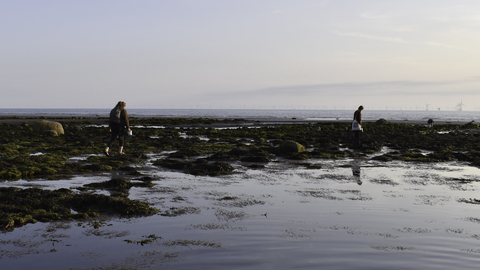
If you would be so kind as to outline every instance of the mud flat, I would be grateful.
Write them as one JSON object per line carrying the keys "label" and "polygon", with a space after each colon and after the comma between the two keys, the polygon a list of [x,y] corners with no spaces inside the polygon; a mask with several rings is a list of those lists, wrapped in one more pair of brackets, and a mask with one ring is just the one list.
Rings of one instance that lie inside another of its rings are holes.
{"label": "mud flat", "polygon": [[7,269],[23,269],[40,265],[40,269],[191,269],[196,267],[237,269],[252,268],[305,269],[332,268],[379,269],[387,267],[411,269],[418,267],[433,269],[471,268],[478,265],[480,225],[479,207],[478,126],[472,123],[436,125],[431,129],[421,125],[370,122],[365,124],[361,148],[353,149],[349,123],[337,121],[308,123],[274,122],[244,119],[132,118],[134,136],[128,137],[125,149],[127,155],[106,157],[101,153],[109,137],[106,119],[57,119],[65,129],[65,135],[53,136],[34,133],[30,119],[15,119],[1,124],[0,139],[0,222],[3,232],[0,242],[0,258]]}

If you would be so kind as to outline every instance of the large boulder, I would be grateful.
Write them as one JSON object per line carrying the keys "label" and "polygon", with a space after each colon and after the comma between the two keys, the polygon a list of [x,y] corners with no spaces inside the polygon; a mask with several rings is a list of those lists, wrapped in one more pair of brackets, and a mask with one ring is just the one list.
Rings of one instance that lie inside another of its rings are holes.
{"label": "large boulder", "polygon": [[278,148],[278,153],[282,155],[296,154],[302,152],[306,151],[306,148],[302,145],[294,141],[286,140],[288,141],[283,142]]}
{"label": "large boulder", "polygon": [[42,120],[43,121],[35,122],[33,125],[33,131],[39,134],[44,134],[48,135],[57,136],[64,133],[63,125],[57,122]]}
{"label": "large boulder", "polygon": [[388,124],[390,124],[390,122],[382,118],[378,120],[374,123],[381,125]]}

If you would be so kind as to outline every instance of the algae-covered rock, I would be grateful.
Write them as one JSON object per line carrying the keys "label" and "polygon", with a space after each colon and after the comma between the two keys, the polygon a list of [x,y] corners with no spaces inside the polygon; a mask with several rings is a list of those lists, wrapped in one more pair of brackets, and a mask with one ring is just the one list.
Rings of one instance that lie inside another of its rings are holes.
{"label": "algae-covered rock", "polygon": [[160,166],[171,169],[180,170],[193,175],[203,175],[216,176],[228,174],[232,173],[234,170],[233,166],[227,163],[217,162],[211,163],[204,159],[198,159],[194,161],[183,161],[171,159],[159,159],[154,162],[154,165]]}
{"label": "algae-covered rock", "polygon": [[474,121],[472,121],[468,123],[462,126],[464,127],[461,128],[468,129],[478,129],[479,127],[479,125],[474,123]]}
{"label": "algae-covered rock", "polygon": [[270,158],[267,156],[248,156],[240,159],[243,162],[256,162],[265,163],[270,161]]}
{"label": "algae-covered rock", "polygon": [[283,142],[278,148],[278,153],[281,154],[293,154],[303,152],[307,151],[306,150],[306,148],[302,145],[294,141],[286,140],[288,141]]}
{"label": "algae-covered rock", "polygon": [[388,154],[384,154],[382,155],[376,156],[371,159],[373,160],[388,161],[392,161],[394,157],[392,155]]}
{"label": "algae-covered rock", "polygon": [[[68,189],[48,190],[44,190],[37,188],[29,188],[25,189],[0,187],[0,231],[11,231],[16,227],[20,227],[29,223],[34,223],[38,221],[45,222],[60,220],[82,219],[91,216],[97,216],[101,213],[129,216],[148,216],[156,214],[159,210],[149,206],[149,204],[141,201],[96,194],[78,194],[73,191]],[[72,210],[79,212],[72,215]]]}
{"label": "algae-covered rock", "polygon": [[33,124],[33,128],[34,132],[40,134],[44,134],[53,136],[57,136],[64,133],[63,125],[57,122],[42,120],[43,121],[36,122]]}
{"label": "algae-covered rock", "polygon": [[374,123],[381,125],[388,124],[390,124],[390,122],[382,118],[378,120]]}
{"label": "algae-covered rock", "polygon": [[103,188],[113,190],[127,190],[134,186],[141,187],[150,187],[154,185],[151,182],[152,178],[144,177],[147,179],[141,182],[133,182],[122,179],[120,179],[116,178],[108,181],[95,183],[86,184],[85,186],[87,187],[96,188]]}

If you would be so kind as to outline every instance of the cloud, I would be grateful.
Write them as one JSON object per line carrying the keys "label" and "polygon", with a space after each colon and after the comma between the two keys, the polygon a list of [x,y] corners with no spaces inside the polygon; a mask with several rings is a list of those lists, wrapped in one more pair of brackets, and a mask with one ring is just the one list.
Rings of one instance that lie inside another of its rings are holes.
{"label": "cloud", "polygon": [[480,51],[476,50],[468,49],[469,48],[464,48],[456,46],[454,46],[446,44],[435,42],[421,42],[420,44],[431,46],[443,47],[446,48],[458,50],[467,51],[473,53],[480,54]]}
{"label": "cloud", "polygon": [[468,95],[476,94],[480,83],[480,77],[476,78],[461,80],[437,81],[410,81],[408,80],[394,81],[364,82],[360,83],[339,83],[327,84],[305,85],[297,85],[267,88],[254,91],[257,94],[274,95],[310,95],[314,94],[331,95],[359,95],[363,96],[386,95],[410,95],[414,96],[421,95],[459,95],[463,94]]}
{"label": "cloud", "polygon": [[446,44],[439,43],[435,42],[422,42],[421,44],[432,46],[447,47],[445,48],[460,49],[457,47]]}
{"label": "cloud", "polygon": [[202,105],[220,105],[225,107],[236,108],[257,106],[262,108],[273,107],[279,108],[284,107],[289,108],[307,106],[322,106],[326,107],[343,106],[355,108],[360,103],[366,106],[389,106],[407,106],[414,107],[423,106],[427,103],[432,104],[432,107],[444,108],[456,105],[460,100],[469,101],[468,104],[474,104],[473,100],[477,100],[477,93],[480,86],[480,77],[474,77],[461,80],[427,81],[399,80],[395,81],[381,81],[319,84],[303,85],[291,85],[247,90],[227,91],[215,91],[203,93],[197,96],[193,95],[186,101],[183,97],[181,102],[182,106]]}
{"label": "cloud", "polygon": [[460,20],[465,21],[471,21],[476,22],[480,21],[480,16],[469,16],[471,17],[466,17],[460,18]]}
{"label": "cloud", "polygon": [[334,33],[341,36],[346,36],[355,37],[372,40],[376,40],[389,42],[402,43],[410,43],[399,37],[384,37],[371,35],[358,33],[344,33],[332,31]]}
{"label": "cloud", "polygon": [[284,11],[278,10],[279,9],[272,11],[273,14],[282,13],[284,13]]}
{"label": "cloud", "polygon": [[386,15],[378,15],[371,13],[363,13],[359,15],[361,16],[360,17],[368,19],[387,19],[390,17]]}
{"label": "cloud", "polygon": [[458,50],[467,51],[475,53],[480,53],[480,51],[473,50],[469,49],[442,43],[429,41],[419,42],[415,42],[407,41],[402,38],[398,37],[385,37],[366,34],[358,33],[344,33],[335,31],[331,31],[334,33],[340,36],[344,36],[355,37],[364,39],[382,41],[386,42],[390,42],[406,44],[418,44],[430,46],[441,47]]}

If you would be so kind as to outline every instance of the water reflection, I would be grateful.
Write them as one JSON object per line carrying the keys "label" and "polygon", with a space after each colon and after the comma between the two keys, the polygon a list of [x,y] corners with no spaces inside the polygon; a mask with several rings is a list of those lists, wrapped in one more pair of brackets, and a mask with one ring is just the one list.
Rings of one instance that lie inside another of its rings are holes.
{"label": "water reflection", "polygon": [[361,176],[361,159],[359,158],[354,158],[352,162],[352,173],[358,185],[362,185]]}
{"label": "water reflection", "polygon": [[108,189],[107,189],[110,194],[110,196],[115,197],[123,197],[127,198],[130,194],[130,186],[126,185],[125,181],[126,182],[130,182],[130,180],[126,179],[125,174],[124,172],[114,171],[111,174],[111,179],[109,182],[111,186],[112,184],[112,188]]}
{"label": "water reflection", "polygon": [[[0,242],[0,259],[3,269],[121,269],[231,269],[260,268],[291,269],[386,269],[393,268],[452,269],[476,269],[479,263],[478,232],[479,220],[478,205],[470,203],[478,196],[480,189],[480,169],[456,162],[447,163],[379,162],[360,156],[353,159],[321,160],[324,170],[306,170],[301,166],[287,170],[282,162],[271,163],[265,170],[238,169],[241,173],[220,177],[196,176],[154,168],[144,173],[159,177],[152,188],[133,188],[129,190],[131,199],[136,199],[150,203],[162,213],[175,213],[176,216],[157,215],[146,217],[99,217],[95,219],[48,223],[38,222],[2,234]],[[137,181],[127,170],[99,176],[85,175],[70,179],[49,181],[40,180],[0,182],[1,186],[42,184],[54,188],[74,188],[89,183],[120,179]],[[359,184],[366,180],[368,187],[352,187],[352,178]]]}

